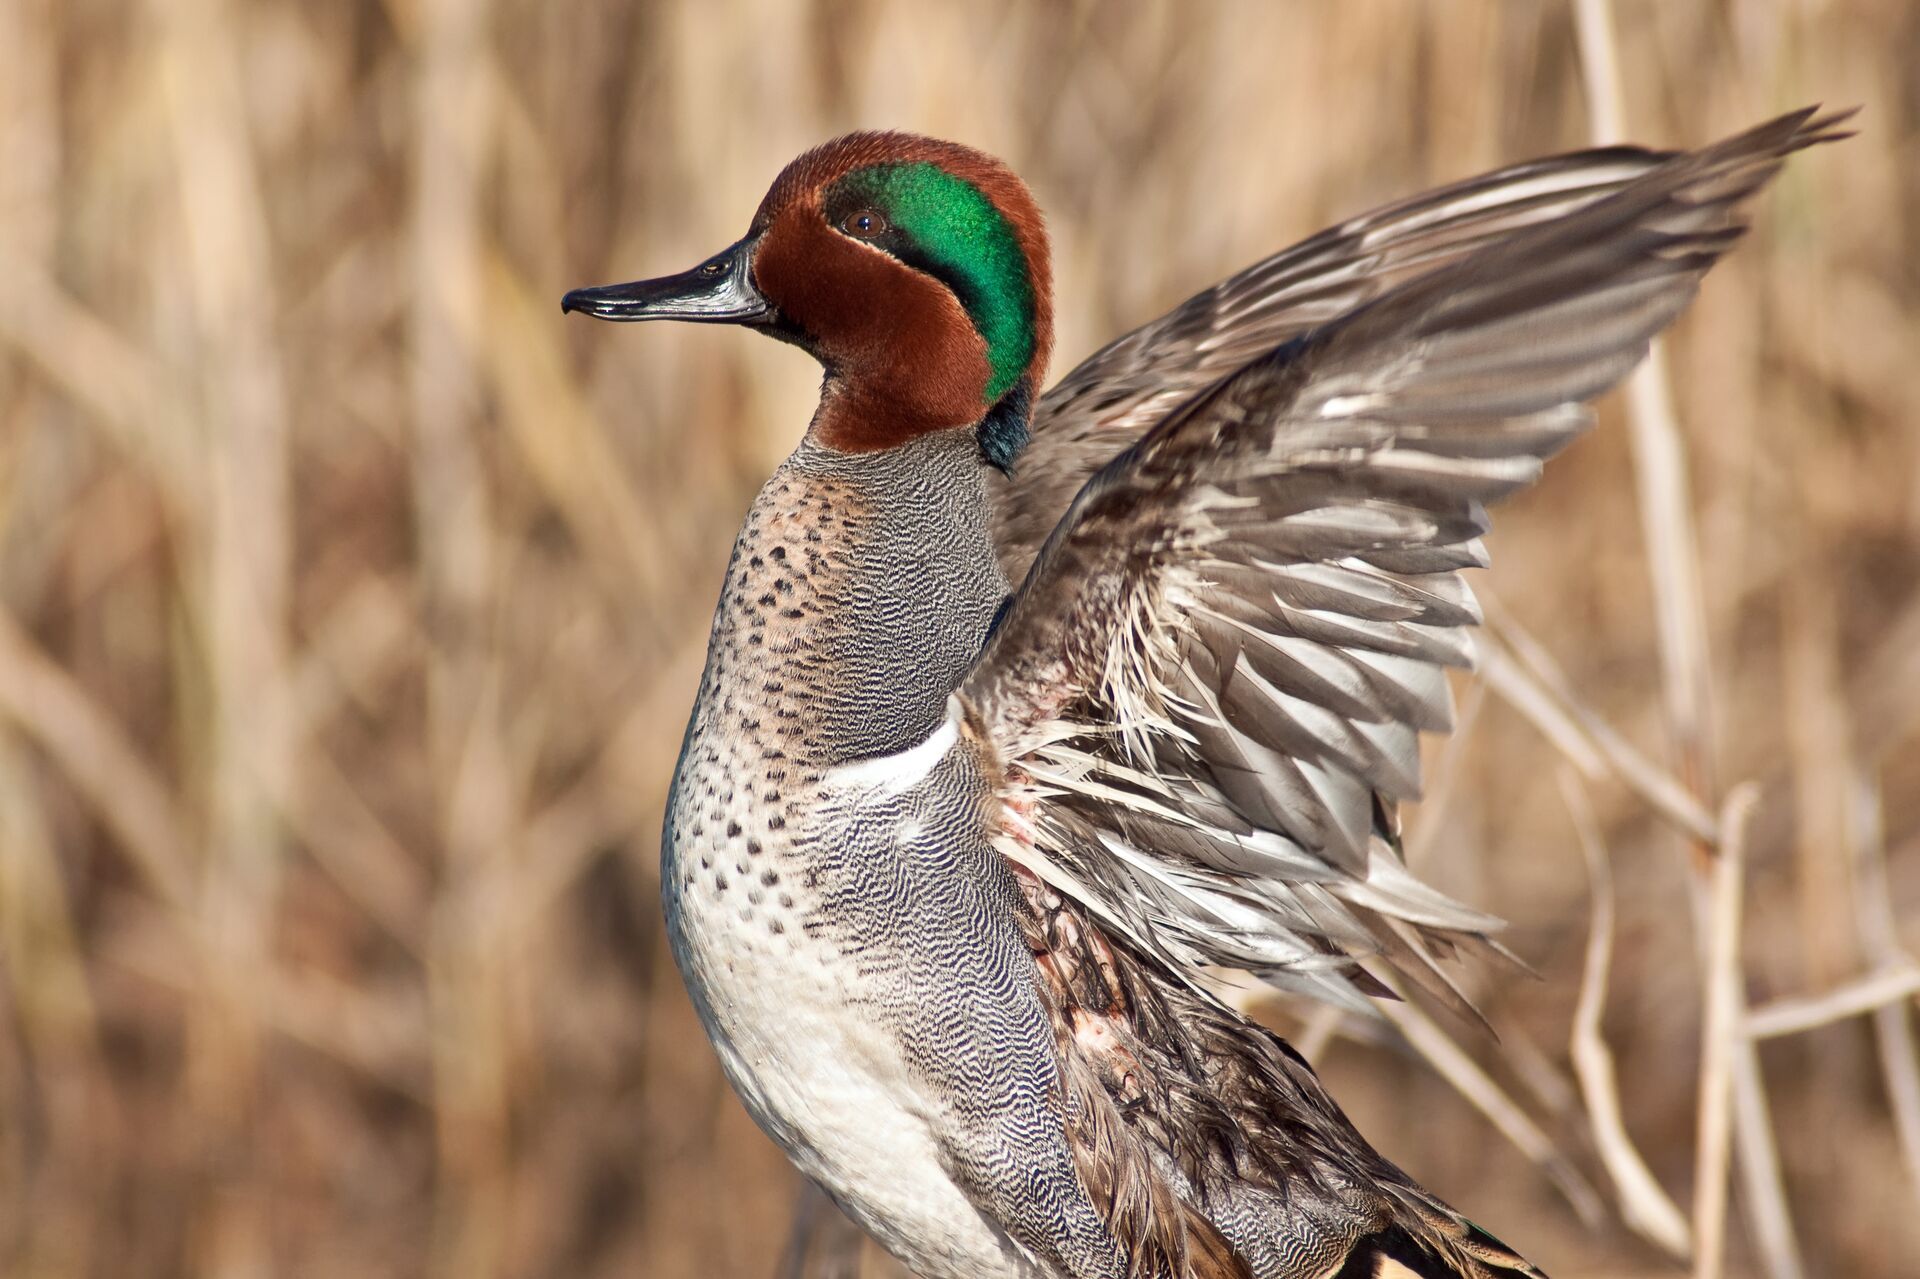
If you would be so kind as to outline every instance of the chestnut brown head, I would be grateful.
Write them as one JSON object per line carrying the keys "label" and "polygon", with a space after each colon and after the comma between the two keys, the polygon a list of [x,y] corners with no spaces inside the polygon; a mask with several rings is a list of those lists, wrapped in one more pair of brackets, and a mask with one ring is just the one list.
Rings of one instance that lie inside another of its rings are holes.
{"label": "chestnut brown head", "polygon": [[820,443],[851,453],[888,448],[930,431],[975,426],[987,461],[1007,469],[1025,441],[1030,401],[1043,377],[1052,337],[1048,244],[1038,209],[1022,181],[992,157],[956,144],[901,133],[857,133],[809,151],[787,166],[768,191],[745,238],[693,270],[670,278],[569,292],[562,307],[613,320],[669,318],[749,324],[804,347],[820,360],[828,374],[813,431]]}

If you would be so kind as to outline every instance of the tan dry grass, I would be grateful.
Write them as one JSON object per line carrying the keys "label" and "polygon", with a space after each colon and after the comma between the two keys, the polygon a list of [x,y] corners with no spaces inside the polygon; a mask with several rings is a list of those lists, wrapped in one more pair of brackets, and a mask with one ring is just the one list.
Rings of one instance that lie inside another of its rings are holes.
{"label": "tan dry grass", "polygon": [[[1370,202],[1588,139],[1588,100],[1572,9],[1555,5],[13,0],[0,6],[0,1272],[66,1276],[768,1274],[785,1236],[794,1179],[721,1083],[658,936],[654,838],[705,625],[731,532],[760,478],[804,424],[816,375],[801,355],[727,331],[562,325],[554,303],[565,286],[675,269],[737,235],[769,176],[795,151],[850,126],[944,133],[999,152],[1033,181],[1057,243],[1062,364],[1224,272]],[[1324,1047],[1336,1092],[1386,1151],[1560,1276],[1677,1273],[1620,1224],[1608,1171],[1625,1136],[1683,1211],[1692,1203],[1702,982],[1688,903],[1690,866],[1668,810],[1714,811],[1713,778],[1762,788],[1745,854],[1744,995],[1749,1004],[1900,987],[1920,939],[1920,12],[1903,0],[1617,7],[1619,102],[1637,139],[1700,142],[1811,100],[1864,104],[1861,137],[1795,160],[1746,243],[1712,278],[1667,355],[1696,526],[1712,721],[1694,800],[1618,768],[1676,764],[1673,703],[1698,703],[1668,676],[1627,431],[1610,423],[1504,514],[1484,588],[1563,677],[1533,705],[1559,709],[1592,820],[1576,825],[1556,784],[1553,745],[1512,701],[1490,697],[1456,744],[1438,747],[1436,800],[1414,818],[1422,871],[1514,920],[1512,945],[1545,979],[1475,975],[1505,1048],[1452,1028],[1463,1058],[1548,1143],[1543,1158],[1603,1190],[1598,1227],[1585,1226],[1534,1166],[1384,1028],[1275,1015]],[[1804,1274],[1894,1277],[1920,1252],[1910,999],[1804,1029],[1860,1005],[1784,1005],[1758,1051]],[[1573,1080],[1571,1034],[1587,948],[1589,900],[1580,829],[1611,858],[1613,948],[1603,1011],[1623,1124],[1598,1149]],[[1742,1181],[1735,1179],[1728,1273],[1759,1273]]]}

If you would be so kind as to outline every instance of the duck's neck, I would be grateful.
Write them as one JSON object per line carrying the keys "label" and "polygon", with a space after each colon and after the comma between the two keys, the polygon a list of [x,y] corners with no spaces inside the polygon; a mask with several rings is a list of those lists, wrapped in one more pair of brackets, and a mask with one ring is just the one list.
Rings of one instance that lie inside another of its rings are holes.
{"label": "duck's neck", "polygon": [[927,437],[965,430],[973,434],[980,458],[1008,474],[1028,438],[1031,398],[1024,378],[990,407],[982,405],[969,377],[957,379],[954,387],[942,387],[936,377],[922,376],[897,385],[878,385],[868,380],[827,377],[809,436],[834,452],[856,455],[891,450]]}
{"label": "duck's neck", "polygon": [[721,625],[750,627],[762,636],[753,653],[754,679],[780,685],[801,718],[790,747],[826,762],[890,753],[922,740],[939,725],[949,693],[976,655],[1006,590],[991,536],[985,468],[974,431],[962,428],[929,433],[887,450],[849,453],[829,447],[813,432],[763,488],[736,548]]}

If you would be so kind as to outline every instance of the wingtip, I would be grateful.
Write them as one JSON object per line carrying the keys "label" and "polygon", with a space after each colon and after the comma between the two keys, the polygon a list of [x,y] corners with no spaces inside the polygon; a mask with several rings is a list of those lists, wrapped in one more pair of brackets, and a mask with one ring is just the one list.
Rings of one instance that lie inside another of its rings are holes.
{"label": "wingtip", "polygon": [[1854,119],[1863,108],[1858,104],[1819,114],[1820,108],[1817,104],[1809,110],[1814,112],[1801,126],[1795,139],[1797,149],[1840,141],[1856,136],[1859,129],[1838,127]]}
{"label": "wingtip", "polygon": [[1798,150],[1855,136],[1857,130],[1837,127],[1856,117],[1863,107],[1858,104],[1823,112],[1823,104],[1815,103],[1783,116],[1761,128],[1766,129],[1775,124],[1793,123],[1784,140],[1783,152]]}
{"label": "wingtip", "polygon": [[1690,153],[1682,153],[1676,158],[1681,164],[1706,158],[1710,163],[1741,162],[1750,164],[1763,158],[1781,157],[1814,146],[1851,137],[1854,131],[1838,128],[1859,113],[1859,105],[1824,112],[1822,104],[1814,103],[1774,117]]}

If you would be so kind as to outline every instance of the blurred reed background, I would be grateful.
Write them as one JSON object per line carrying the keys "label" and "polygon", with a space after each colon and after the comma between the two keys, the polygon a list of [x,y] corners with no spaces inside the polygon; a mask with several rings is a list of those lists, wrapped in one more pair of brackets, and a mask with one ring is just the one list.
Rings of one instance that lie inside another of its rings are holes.
{"label": "blurred reed background", "polygon": [[[1495,531],[1493,679],[1471,686],[1411,841],[1423,873],[1514,921],[1507,941],[1544,979],[1488,970],[1471,978],[1503,1042],[1404,1013],[1380,1026],[1270,1005],[1384,1151],[1561,1277],[1678,1274],[1658,1246],[1700,1201],[1695,1189],[1701,1043],[1733,1050],[1706,1074],[1741,1073],[1746,1029],[1789,1031],[1758,1041],[1764,1095],[1736,1088],[1732,1125],[1750,1138],[1767,1103],[1780,1167],[1736,1163],[1729,1274],[1911,1276],[1920,1247],[1920,1098],[1909,1022],[1920,891],[1920,9],[1908,0],[1619,3],[1616,70],[1562,4],[955,4],[569,0],[0,0],[0,1272],[21,1276],[769,1276],[785,1239],[796,1179],[725,1088],[665,950],[657,913],[656,830],[723,562],[751,493],[805,426],[818,374],[801,353],[731,331],[562,322],[564,288],[679,269],[737,237],[782,162],[852,126],[901,126],[962,139],[1007,157],[1051,212],[1061,306],[1058,367],[1234,268],[1370,203],[1594,137],[1592,79],[1610,76],[1631,138],[1692,146],[1801,103],[1864,104],[1859,138],[1793,160],[1668,347],[1685,476],[1653,411],[1630,430],[1624,396]],[[1741,998],[1704,1040],[1696,901],[1714,876],[1718,797],[1745,778],[1760,786],[1745,847]],[[1615,1057],[1623,1130],[1573,1080],[1603,1042]],[[1611,901],[1613,952],[1576,1019],[1595,903]],[[1504,1134],[1431,1064],[1503,1115]],[[1587,860],[1611,867],[1611,897],[1590,888]]]}

